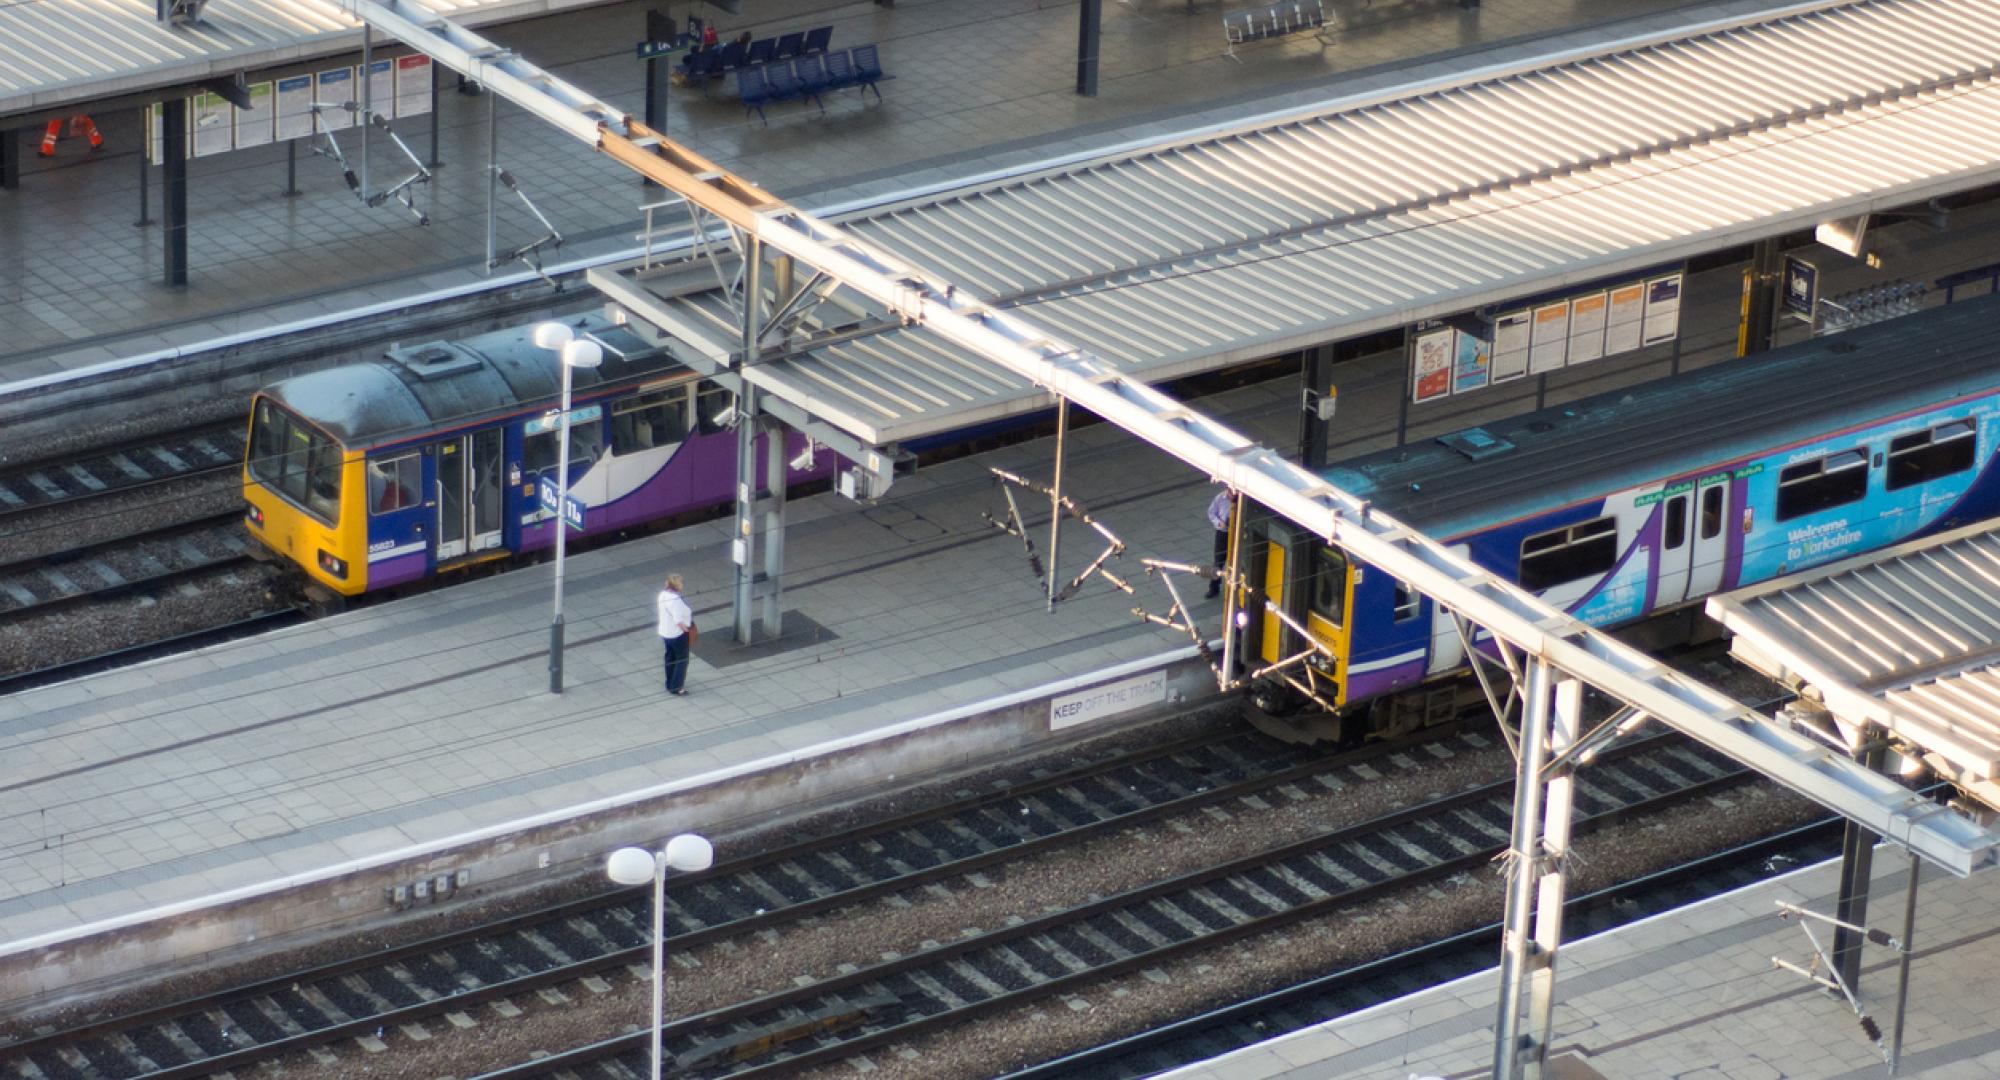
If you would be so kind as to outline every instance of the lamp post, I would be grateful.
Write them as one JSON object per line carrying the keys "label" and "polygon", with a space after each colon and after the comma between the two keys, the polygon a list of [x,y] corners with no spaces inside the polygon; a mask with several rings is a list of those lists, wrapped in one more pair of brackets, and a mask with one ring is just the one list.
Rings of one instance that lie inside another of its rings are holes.
{"label": "lamp post", "polygon": [[563,659],[564,639],[563,594],[567,526],[566,522],[568,449],[573,373],[574,368],[596,368],[602,361],[602,348],[594,341],[576,338],[571,327],[562,323],[547,322],[536,325],[531,339],[539,347],[558,352],[561,366],[561,396],[558,443],[557,490],[555,518],[555,579],[553,613],[550,631],[549,672],[551,694],[563,692]]}
{"label": "lamp post", "polygon": [[713,862],[712,844],[702,836],[690,833],[674,836],[659,853],[633,847],[617,849],[608,857],[606,874],[616,883],[630,885],[643,884],[649,877],[654,884],[652,959],[653,1001],[651,1040],[651,1080],[660,1080],[662,1069],[664,914],[664,889],[666,869],[670,866],[679,872],[694,872],[707,869]]}

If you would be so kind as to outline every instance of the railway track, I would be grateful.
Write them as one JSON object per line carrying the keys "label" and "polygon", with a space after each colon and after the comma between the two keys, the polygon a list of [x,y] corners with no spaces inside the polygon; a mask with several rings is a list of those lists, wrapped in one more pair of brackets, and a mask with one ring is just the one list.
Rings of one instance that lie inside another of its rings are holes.
{"label": "railway track", "polygon": [[[307,971],[292,973],[201,1000],[178,1003],[0,1047],[0,1075],[40,1078],[191,1077],[247,1068],[351,1035],[366,1034],[646,961],[649,954],[650,895],[627,890]],[[1000,794],[975,797],[717,868],[672,890],[668,918],[675,949],[768,930],[821,911],[900,891],[1041,849],[1319,774],[1344,785],[1363,781],[1371,764],[1399,750],[1385,745],[1337,763],[1250,732],[1205,735],[1050,776]]]}
{"label": "railway track", "polygon": [[29,467],[0,473],[0,517],[31,510],[41,510],[85,499],[238,465],[242,462],[246,436],[243,423],[237,420],[95,449],[84,456],[36,463]]}
{"label": "railway track", "polygon": [[[1401,810],[1320,837],[1243,857],[1230,863],[860,969],[826,980],[671,1022],[663,1029],[664,1052],[686,1076],[780,1077],[928,1036],[1065,990],[1214,949],[1246,937],[1276,931],[1342,907],[1486,867],[1508,848],[1512,783],[1509,779]],[[1658,735],[1601,759],[1577,786],[1579,831],[1589,830],[1754,777],[1754,773],[1672,735]],[[642,1031],[489,1074],[510,1079],[542,1076],[643,1076],[649,1067],[647,1034]]]}
{"label": "railway track", "polygon": [[239,513],[229,512],[131,538],[93,544],[54,555],[0,564],[0,619],[86,600],[104,598],[147,588],[164,588],[195,574],[249,561],[251,541],[241,526]]}

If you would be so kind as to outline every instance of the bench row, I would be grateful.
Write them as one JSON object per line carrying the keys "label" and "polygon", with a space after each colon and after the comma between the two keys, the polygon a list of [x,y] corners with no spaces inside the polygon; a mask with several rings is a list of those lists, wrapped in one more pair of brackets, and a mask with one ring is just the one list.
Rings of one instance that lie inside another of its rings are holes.
{"label": "bench row", "polygon": [[794,60],[738,69],[737,74],[739,95],[748,113],[754,111],[768,125],[763,106],[767,104],[811,98],[825,112],[822,92],[856,87],[874,91],[879,101],[882,97],[877,83],[894,77],[883,73],[876,45],[870,44],[843,51],[806,55]]}
{"label": "bench row", "polygon": [[681,66],[688,78],[721,76],[732,70],[791,59],[803,55],[823,53],[829,49],[833,27],[825,26],[806,31],[788,33],[778,37],[761,39],[746,43],[739,39],[722,46],[692,52],[682,60]]}

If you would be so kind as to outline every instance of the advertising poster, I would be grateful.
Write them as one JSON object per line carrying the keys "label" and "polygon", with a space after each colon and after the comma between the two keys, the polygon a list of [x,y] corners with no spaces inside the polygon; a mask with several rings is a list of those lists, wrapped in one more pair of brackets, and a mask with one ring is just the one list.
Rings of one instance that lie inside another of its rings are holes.
{"label": "advertising poster", "polygon": [[1643,343],[1649,345],[1672,340],[1677,336],[1682,277],[1678,274],[1646,282],[1646,291]]}
{"label": "advertising poster", "polygon": [[1567,346],[1569,315],[1569,304],[1565,301],[1541,306],[1535,309],[1533,315],[1532,343],[1530,348],[1529,373],[1537,375],[1560,369],[1564,366]]}
{"label": "advertising poster", "polygon": [[431,110],[432,59],[424,54],[399,58],[395,62],[395,116],[402,117],[426,114]]}
{"label": "advertising poster", "polygon": [[286,140],[311,136],[314,131],[311,109],[313,98],[313,77],[308,74],[279,80],[276,84],[276,131],[278,140]]}
{"label": "advertising poster", "polygon": [[1496,318],[1491,367],[1491,383],[1498,384],[1525,376],[1527,372],[1531,338],[1531,315],[1527,310],[1504,313]]}
{"label": "advertising poster", "polygon": [[1568,363],[1574,365],[1594,360],[1604,355],[1607,297],[1604,291],[1574,298],[1570,301]]}
{"label": "advertising poster", "polygon": [[247,88],[250,101],[250,108],[233,111],[235,147],[242,148],[268,144],[273,140],[275,111],[274,90],[272,82],[250,84]]}
{"label": "advertising poster", "polygon": [[1487,342],[1479,336],[1461,331],[1456,331],[1456,357],[1454,375],[1454,393],[1462,393],[1483,388],[1488,385],[1490,378],[1490,351]]}
{"label": "advertising poster", "polygon": [[354,68],[338,68],[317,73],[314,102],[319,106],[316,131],[337,131],[347,129],[353,125],[355,117],[350,108],[355,100]]}
{"label": "advertising poster", "polygon": [[194,133],[194,153],[198,158],[232,150],[233,124],[230,113],[233,108],[225,99],[213,93],[203,92],[189,99]]}
{"label": "advertising poster", "polygon": [[394,116],[395,94],[395,61],[390,59],[373,61],[369,66],[366,101],[373,112],[386,116]]}
{"label": "advertising poster", "polygon": [[1412,401],[1420,403],[1448,396],[1451,392],[1454,356],[1454,330],[1443,328],[1417,335],[1414,340],[1413,386]]}
{"label": "advertising poster", "polygon": [[1611,289],[1609,295],[1604,351],[1606,355],[1614,355],[1640,348],[1645,284],[1636,282]]}

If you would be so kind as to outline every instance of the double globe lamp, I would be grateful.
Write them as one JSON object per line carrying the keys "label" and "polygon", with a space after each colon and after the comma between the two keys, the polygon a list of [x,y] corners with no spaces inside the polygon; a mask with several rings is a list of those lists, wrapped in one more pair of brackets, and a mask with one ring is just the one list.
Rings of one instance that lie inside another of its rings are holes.
{"label": "double globe lamp", "polygon": [[612,852],[607,861],[607,874],[612,881],[626,885],[640,885],[651,879],[654,886],[652,952],[653,1006],[651,1032],[652,1079],[660,1080],[662,1068],[662,1042],[664,975],[664,887],[667,868],[684,873],[706,870],[713,862],[713,849],[709,840],[697,834],[681,834],[670,839],[663,850],[655,852],[635,847],[622,848]]}
{"label": "double globe lamp", "polygon": [[595,369],[602,363],[603,350],[596,341],[577,337],[571,326],[557,322],[543,322],[532,328],[531,339],[536,346],[557,352],[561,362],[561,398],[558,441],[557,490],[555,525],[555,580],[553,614],[550,632],[549,672],[551,693],[560,694],[563,688],[564,619],[563,614],[564,564],[567,527],[564,520],[567,495],[569,436],[573,370],[577,368]]}

